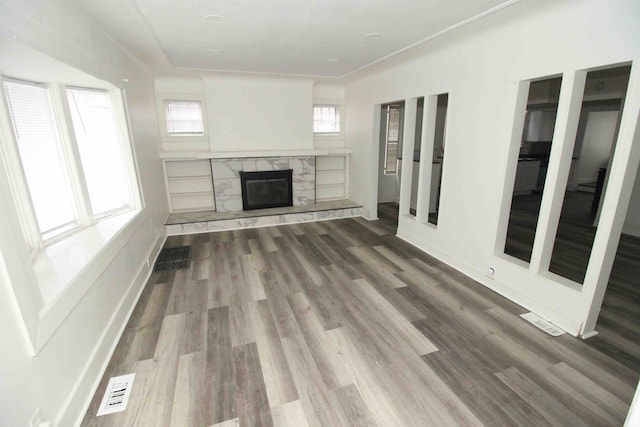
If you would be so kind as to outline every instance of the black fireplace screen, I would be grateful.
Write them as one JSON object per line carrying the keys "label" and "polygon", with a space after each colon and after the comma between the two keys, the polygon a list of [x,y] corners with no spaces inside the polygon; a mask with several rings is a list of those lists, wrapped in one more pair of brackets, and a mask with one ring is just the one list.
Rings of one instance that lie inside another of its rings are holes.
{"label": "black fireplace screen", "polygon": [[240,172],[242,192],[243,210],[249,210],[277,207],[289,206],[293,206],[292,189],[292,169],[287,170],[248,172]]}

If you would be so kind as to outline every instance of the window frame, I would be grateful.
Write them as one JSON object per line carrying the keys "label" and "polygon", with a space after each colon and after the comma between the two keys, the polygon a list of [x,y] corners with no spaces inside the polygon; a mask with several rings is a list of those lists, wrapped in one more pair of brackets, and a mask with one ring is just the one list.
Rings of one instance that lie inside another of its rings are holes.
{"label": "window frame", "polygon": [[[160,129],[161,139],[165,142],[183,144],[191,142],[196,142],[209,141],[209,134],[207,108],[204,96],[200,94],[192,93],[156,93],[156,106]],[[200,103],[202,114],[203,133],[169,133],[166,112],[166,107],[167,103],[172,101],[177,102],[196,102]]]}
{"label": "window frame", "polygon": [[[328,136],[343,135],[343,122],[342,105],[337,103],[323,102],[313,103],[312,114],[312,128],[314,136]],[[316,131],[315,126],[315,112],[316,108],[327,108],[327,107],[336,109],[337,120],[335,122],[338,127],[338,131]]]}
{"label": "window frame", "polygon": [[[82,187],[87,190],[83,197],[85,205],[91,218],[86,222],[94,223],[113,216],[128,212],[140,206],[139,192],[133,187],[133,181],[139,189],[135,165],[135,158],[131,143],[122,96],[115,96],[114,91],[104,89],[70,85],[60,86],[61,92],[64,96],[62,104],[65,109],[66,119],[69,123],[68,127],[70,134],[71,145],[77,155],[77,163],[78,167],[77,176],[81,177]],[[82,161],[80,155],[77,140],[70,110],[70,105],[67,93],[68,90],[73,90],[104,93],[108,98],[112,112],[119,147],[122,158],[122,167],[126,176],[128,205],[123,207],[111,209],[97,214],[93,212],[90,195],[84,176]]]}
{"label": "window frame", "polygon": [[[1,98],[0,107],[0,134],[7,143],[2,145],[0,152],[2,159],[9,174],[9,185],[18,213],[25,241],[33,257],[48,247],[63,240],[76,233],[101,221],[141,208],[140,186],[136,171],[134,154],[124,107],[124,94],[118,89],[95,88],[55,83],[38,82],[0,75]],[[40,230],[18,147],[8,95],[4,86],[5,81],[36,86],[46,90],[65,166],[67,177],[69,181],[76,223],[59,227],[59,232],[50,233],[56,229],[44,233]],[[84,175],[71,115],[66,89],[78,89],[105,93],[110,101],[122,155],[123,169],[126,175],[128,206],[96,215],[93,215],[89,194]]]}
{"label": "window frame", "polygon": [[[200,137],[205,135],[205,120],[204,109],[202,101],[198,100],[172,99],[163,99],[163,108],[165,125],[165,129],[164,129],[169,137]],[[202,130],[202,132],[169,132],[168,108],[171,103],[180,104],[198,104],[200,107]]]}
{"label": "window frame", "polygon": [[[385,128],[384,132],[385,144],[384,153],[383,174],[386,176],[398,176],[398,160],[402,160],[402,144],[404,121],[404,104],[387,104],[382,107],[386,110]],[[398,135],[396,141],[390,141],[389,135],[390,131],[390,123],[391,125],[390,117],[392,109],[394,111],[398,111],[398,129],[397,131]],[[389,159],[389,147],[390,143],[396,144],[395,168],[392,172],[388,170],[387,166]]]}

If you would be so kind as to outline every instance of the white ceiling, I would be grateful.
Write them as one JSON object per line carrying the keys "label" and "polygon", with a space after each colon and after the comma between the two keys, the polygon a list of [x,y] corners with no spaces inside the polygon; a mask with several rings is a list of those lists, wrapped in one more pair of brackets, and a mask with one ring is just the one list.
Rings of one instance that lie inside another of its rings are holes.
{"label": "white ceiling", "polygon": [[[450,27],[501,6],[515,2],[512,0],[226,0],[74,0],[99,24],[134,55],[152,67],[160,69],[169,68],[264,73],[324,77],[341,77],[426,39]],[[369,40],[366,36],[372,32],[382,36],[376,40]]]}

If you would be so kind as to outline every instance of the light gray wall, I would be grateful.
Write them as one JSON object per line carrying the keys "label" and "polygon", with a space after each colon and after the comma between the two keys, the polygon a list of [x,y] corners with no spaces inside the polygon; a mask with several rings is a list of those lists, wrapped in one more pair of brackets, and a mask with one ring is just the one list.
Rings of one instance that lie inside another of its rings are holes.
{"label": "light gray wall", "polygon": [[[516,174],[510,160],[510,153],[518,154],[511,147],[516,102],[520,81],[566,73],[562,83],[570,82],[577,70],[624,63],[640,56],[640,3],[633,0],[523,0],[493,14],[442,35],[424,44],[375,65],[347,78],[347,141],[353,148],[350,176],[350,194],[369,210],[374,209],[371,173],[377,170],[377,142],[371,131],[372,106],[386,101],[449,93],[446,155],[437,229],[410,219],[400,219],[399,235],[497,291],[546,317],[572,333],[577,334],[590,301],[577,288],[561,284],[541,274],[531,274],[527,267],[503,258],[496,242],[508,206],[503,200],[511,191],[507,173]],[[570,118],[565,114],[563,123],[555,124],[560,129],[565,129]],[[495,276],[490,280],[485,274],[491,266],[496,270]],[[625,105],[633,105],[630,98]]]}
{"label": "light gray wall", "polygon": [[[99,262],[91,263],[85,267],[99,275],[95,282],[89,284],[87,292],[68,308],[68,314],[34,356],[25,323],[33,326],[47,307],[41,307],[42,301],[22,294],[21,289],[35,287],[29,260],[15,258],[15,252],[25,248],[15,208],[8,192],[5,171],[0,167],[0,178],[3,190],[0,194],[1,234],[0,257],[0,334],[3,338],[0,359],[0,426],[25,426],[36,409],[41,408],[43,420],[52,420],[56,427],[74,425],[91,395],[111,350],[142,287],[148,267],[147,258],[157,241],[163,237],[163,224],[168,212],[159,152],[159,136],[154,100],[153,75],[113,43],[80,9],[65,1],[9,0],[0,4],[0,32],[48,56],[124,89],[144,203],[143,211],[122,236],[123,248],[111,256],[98,256]],[[66,304],[64,293],[59,303]]]}
{"label": "light gray wall", "polygon": [[640,237],[640,172],[636,176],[633,189],[622,232],[628,234]]}

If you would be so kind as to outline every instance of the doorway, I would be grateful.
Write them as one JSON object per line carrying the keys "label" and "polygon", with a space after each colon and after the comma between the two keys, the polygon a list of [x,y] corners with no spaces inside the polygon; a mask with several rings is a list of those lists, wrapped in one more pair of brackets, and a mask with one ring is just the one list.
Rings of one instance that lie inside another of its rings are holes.
{"label": "doorway", "polygon": [[378,191],[378,217],[385,220],[397,230],[400,192],[400,174],[404,117],[404,101],[400,101],[381,105],[380,118],[379,141]]}

